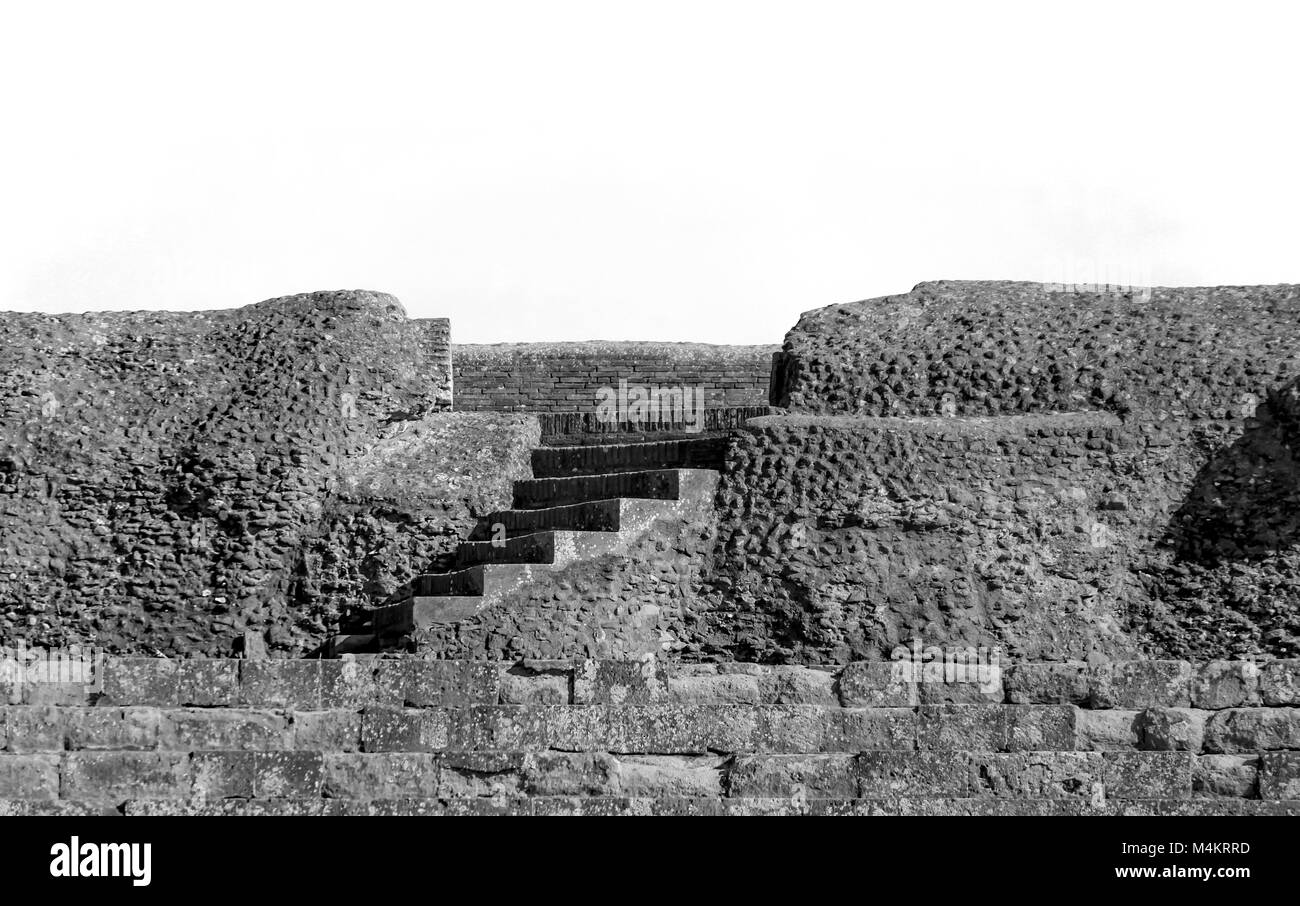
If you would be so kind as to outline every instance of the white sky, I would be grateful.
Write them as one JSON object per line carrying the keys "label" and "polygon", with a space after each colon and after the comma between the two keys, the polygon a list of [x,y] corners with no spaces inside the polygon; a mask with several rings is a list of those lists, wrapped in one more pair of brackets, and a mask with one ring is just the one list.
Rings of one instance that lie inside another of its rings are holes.
{"label": "white sky", "polygon": [[1300,131],[1295,16],[1282,5],[1163,3],[771,3],[649,2],[259,3],[0,2],[0,308],[52,311],[219,308],[314,289],[369,288],[395,293],[413,317],[450,316],[456,342],[607,339],[779,342],[801,311],[945,278],[1076,279],[1119,272],[1156,285],[1300,282]]}

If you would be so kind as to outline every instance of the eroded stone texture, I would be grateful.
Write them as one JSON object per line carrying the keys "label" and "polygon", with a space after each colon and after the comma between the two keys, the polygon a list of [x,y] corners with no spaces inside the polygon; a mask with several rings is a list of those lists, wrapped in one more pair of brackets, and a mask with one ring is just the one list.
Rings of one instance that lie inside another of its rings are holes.
{"label": "eroded stone texture", "polygon": [[1246,410],[1300,371],[1300,287],[1289,285],[1244,287],[1152,288],[1147,299],[1136,293],[1063,292],[1049,285],[1019,282],[944,281],[920,284],[909,293],[820,308],[804,313],[785,341],[775,404],[806,413],[887,416],[941,415],[976,416],[1087,410],[1164,412],[1173,417],[1221,417],[1229,410]]}
{"label": "eroded stone texture", "polygon": [[808,661],[878,656],[912,635],[936,644],[1004,644],[1013,658],[1084,660],[1143,650],[1168,657],[1289,656],[1300,652],[1300,482],[1297,372],[1300,368],[1300,288],[1289,285],[1089,293],[1029,283],[943,282],[921,284],[910,293],[807,311],[788,335],[774,378],[774,401],[790,415],[755,420],[740,435],[724,476],[716,609],[719,627],[705,644],[741,657]]}
{"label": "eroded stone texture", "polygon": [[237,309],[190,313],[6,314],[0,321],[0,547],[7,563],[0,577],[0,644],[24,637],[29,645],[99,644],[113,651],[225,654],[249,631],[280,652],[304,652],[320,645],[344,609],[370,602],[450,550],[478,515],[508,501],[511,478],[528,476],[528,453],[538,438],[536,422],[522,415],[450,415],[450,365],[447,321],[409,321],[393,296],[352,290],[291,296]]}
{"label": "eroded stone texture", "polygon": [[[0,814],[777,814],[804,815],[966,814],[1295,814],[1299,796],[1295,707],[1265,706],[1214,710],[1157,706],[1138,711],[1101,706],[1099,701],[1024,703],[864,704],[893,697],[896,677],[869,664],[837,670],[750,664],[687,665],[600,661],[501,663],[378,658],[282,663],[314,666],[317,681],[328,671],[332,691],[299,708],[311,694],[273,695],[259,662],[193,662],[180,672],[237,678],[221,695],[248,702],[235,707],[158,703],[88,704],[25,704],[0,707]],[[1084,670],[1089,684],[1125,677],[1115,694],[1171,699],[1169,680],[1203,675],[1202,666],[1143,661],[1121,670],[1109,664]],[[714,686],[691,702],[676,693],[678,681],[729,677],[752,678],[753,685]],[[1009,684],[1005,696],[1040,687],[1031,697],[1054,698],[1079,684],[1072,678],[1064,685]],[[498,681],[506,676],[563,680],[543,685],[540,700]],[[1022,679],[1063,677],[1053,664],[1020,664]],[[824,702],[822,674],[836,680],[845,704]],[[118,675],[144,681],[150,674],[135,658]],[[136,681],[132,694],[157,703],[157,689]],[[280,676],[302,679],[302,671],[281,669]]]}
{"label": "eroded stone texture", "polygon": [[[888,658],[896,647],[918,638],[924,644],[1000,650],[1003,660],[1109,660],[1146,652],[1165,657],[1287,656],[1297,650],[1300,585],[1300,472],[1263,409],[1255,419],[1143,421],[1100,413],[940,419],[773,416],[754,419],[734,435],[719,489],[717,541],[710,570],[703,574],[684,655],[815,663]],[[1206,675],[1197,694],[1251,696],[1250,680]]]}

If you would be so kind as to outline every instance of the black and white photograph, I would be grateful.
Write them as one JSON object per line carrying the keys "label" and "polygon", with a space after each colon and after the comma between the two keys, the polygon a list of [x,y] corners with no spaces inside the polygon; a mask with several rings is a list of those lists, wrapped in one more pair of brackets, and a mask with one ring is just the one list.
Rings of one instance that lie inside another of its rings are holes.
{"label": "black and white photograph", "polygon": [[[321,855],[351,839],[335,894],[377,892],[373,861],[459,863],[472,851],[515,865],[499,824],[413,825],[417,817],[908,817],[795,836],[785,864],[857,849],[910,874],[978,864],[1067,887],[1247,890],[1294,876],[1272,818],[1300,816],[1300,219],[1297,9],[1283,4],[972,2],[396,2],[0,0],[0,812],[7,866],[52,889],[193,892],[208,886],[212,845],[250,873],[272,864],[286,891],[323,882]],[[528,834],[557,858],[617,866],[670,840],[684,870],[708,829],[629,823],[617,850],[600,830]],[[211,819],[384,818],[364,825]]]}

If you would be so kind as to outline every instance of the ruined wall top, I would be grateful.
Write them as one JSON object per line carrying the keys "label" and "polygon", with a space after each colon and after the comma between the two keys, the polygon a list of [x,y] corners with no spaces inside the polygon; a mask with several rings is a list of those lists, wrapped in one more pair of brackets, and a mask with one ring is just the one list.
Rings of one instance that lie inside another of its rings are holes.
{"label": "ruined wall top", "polygon": [[801,413],[881,416],[984,415],[1091,410],[1196,418],[1240,416],[1300,372],[1300,285],[1188,288],[1082,288],[1027,282],[944,281],[918,284],[911,292],[822,308],[804,313],[786,338],[775,381],[774,402]]}

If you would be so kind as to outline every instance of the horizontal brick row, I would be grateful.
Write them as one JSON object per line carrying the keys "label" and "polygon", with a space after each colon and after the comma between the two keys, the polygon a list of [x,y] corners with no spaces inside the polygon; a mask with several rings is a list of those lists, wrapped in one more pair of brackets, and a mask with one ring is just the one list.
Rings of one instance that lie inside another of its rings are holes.
{"label": "horizontal brick row", "polygon": [[767,404],[774,347],[692,346],[680,347],[664,344],[640,344],[624,348],[599,343],[599,348],[586,344],[548,344],[543,346],[527,345],[453,346],[452,353],[456,409],[525,409],[537,411],[560,411],[595,406],[598,388],[618,386],[621,379],[632,385],[695,386],[703,388],[711,404]]}
{"label": "horizontal brick row", "polygon": [[90,750],[178,751],[243,750],[410,752],[532,750],[605,751],[648,754],[759,753],[848,753],[866,750],[913,751],[1155,751],[1233,755],[1300,749],[1300,708],[1241,708],[1210,712],[1191,709],[1087,710],[1071,705],[950,704],[909,707],[848,708],[819,705],[726,705],[655,702],[614,705],[525,704],[411,708],[391,705],[311,711],[222,708],[175,708],[99,706],[11,706],[0,708],[0,749],[16,754]]}
{"label": "horizontal brick row", "polygon": [[850,754],[643,756],[603,752],[357,753],[225,751],[195,753],[113,752],[13,755],[0,757],[0,800],[117,804],[130,800],[315,799],[367,800],[456,798],[583,797],[794,799],[947,799],[990,798],[1020,801],[1069,800],[1100,807],[1113,800],[1208,800],[1231,799],[1285,801],[1300,799],[1300,752],[1274,752],[1259,756],[1248,788],[1215,786],[1224,768],[1211,756],[1161,752],[865,752]]}
{"label": "horizontal brick row", "polygon": [[26,801],[0,800],[0,816],[55,815],[209,816],[826,816],[1243,816],[1300,816],[1300,800],[1174,799],[1110,800],[1099,806],[1084,799],[921,798],[907,797],[861,799],[717,797],[553,797],[404,798],[363,800],[321,799],[128,800],[118,805],[76,801]]}
{"label": "horizontal brick row", "polygon": [[841,667],[770,666],[749,664],[671,665],[654,660],[641,662],[590,660],[511,663],[398,659],[286,660],[167,659],[163,658],[107,658],[100,689],[54,683],[0,684],[0,701],[31,704],[111,704],[125,706],[247,707],[306,711],[382,705],[429,707],[503,703],[585,704],[669,702],[688,704],[813,704],[850,707],[897,707],[949,703],[1066,704],[1092,709],[1188,708],[1200,711],[1300,705],[1300,659],[1253,662],[1219,661],[1197,664],[1181,661],[1141,661],[1097,665],[1038,663],[947,668],[930,663],[914,667],[886,662],[860,662]]}

